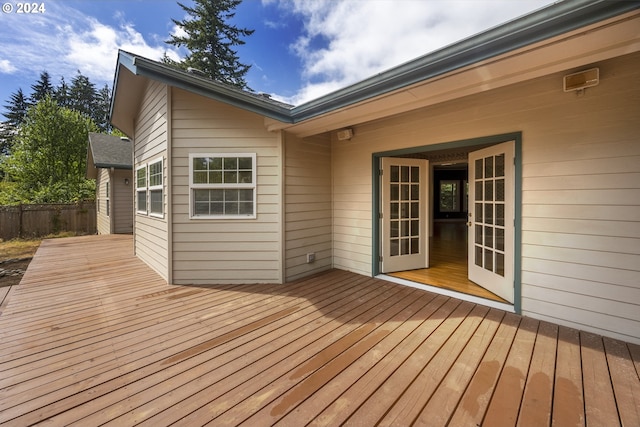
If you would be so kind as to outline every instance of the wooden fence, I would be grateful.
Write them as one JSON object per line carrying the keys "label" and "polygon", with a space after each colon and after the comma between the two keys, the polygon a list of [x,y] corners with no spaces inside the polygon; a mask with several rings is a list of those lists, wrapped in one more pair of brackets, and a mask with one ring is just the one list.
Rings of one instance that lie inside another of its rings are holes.
{"label": "wooden fence", "polygon": [[6,240],[16,238],[26,238],[39,237],[62,232],[72,232],[78,234],[93,234],[97,233],[95,202],[84,202],[77,204],[42,204],[11,206],[0,206],[0,239]]}

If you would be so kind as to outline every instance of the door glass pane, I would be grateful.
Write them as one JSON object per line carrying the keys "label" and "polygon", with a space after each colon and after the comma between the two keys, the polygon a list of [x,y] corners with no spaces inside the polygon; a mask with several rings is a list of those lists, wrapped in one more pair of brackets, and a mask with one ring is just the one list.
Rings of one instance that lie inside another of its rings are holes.
{"label": "door glass pane", "polygon": [[506,174],[504,173],[505,169],[505,154],[501,154],[496,156],[495,157],[495,176],[498,177],[502,177]]}
{"label": "door glass pane", "polygon": [[411,241],[411,252],[412,254],[419,253],[419,238],[412,238]]}
{"label": "door glass pane", "polygon": [[499,179],[495,180],[495,200],[498,201],[504,201],[505,193],[505,180],[503,179]]}
{"label": "door glass pane", "polygon": [[401,203],[400,218],[402,219],[406,219],[410,218],[410,212],[409,207],[410,209],[410,203],[406,202],[402,202],[404,203]]}
{"label": "door glass pane", "polygon": [[390,255],[393,256],[398,256],[399,254],[399,241],[396,239],[394,239],[390,241]]}
{"label": "door glass pane", "polygon": [[411,186],[411,200],[419,200],[419,184],[414,184],[412,185]]}
{"label": "door glass pane", "polygon": [[504,251],[504,229],[500,228],[495,228],[495,248],[500,251]]}
{"label": "door glass pane", "polygon": [[410,222],[408,221],[401,221],[401,236],[404,237],[410,236],[410,226],[409,228]]}
{"label": "door glass pane", "polygon": [[478,201],[482,201],[483,199],[483,182],[481,181],[477,181],[475,184],[475,200]]}
{"label": "door glass pane", "polygon": [[391,202],[393,203],[390,203],[390,219],[394,220],[399,218],[399,203],[395,202]]}
{"label": "door glass pane", "polygon": [[407,166],[402,166],[401,169],[401,182],[406,183],[410,182],[409,181],[409,169],[411,169]]}
{"label": "door glass pane", "polygon": [[482,245],[483,241],[483,231],[482,233],[483,228],[482,225],[476,225],[475,228],[475,243],[479,245]]}
{"label": "door glass pane", "polygon": [[493,180],[487,180],[484,185],[485,191],[484,200],[488,201],[492,201],[493,199]]}
{"label": "door glass pane", "polygon": [[483,204],[481,203],[476,203],[475,206],[476,206],[475,210],[476,220],[478,222],[483,222],[483,217],[484,219],[483,212]]}
{"label": "door glass pane", "polygon": [[404,238],[403,240],[402,238],[400,242],[401,246],[401,255],[406,255],[410,253],[409,250],[409,239]]}
{"label": "door glass pane", "polygon": [[410,200],[410,186],[408,185],[401,185],[401,190],[400,188],[401,195],[401,199],[404,200]]}
{"label": "door glass pane", "polygon": [[419,220],[412,220],[411,223],[411,235],[414,236],[419,236],[420,231],[419,228]]}
{"label": "door glass pane", "polygon": [[484,246],[488,248],[492,248],[493,246],[493,227],[489,227],[485,226],[484,229]]}
{"label": "door glass pane", "polygon": [[419,167],[411,167],[411,182],[414,183],[418,183],[420,182],[419,177],[420,176],[419,171]]}
{"label": "door glass pane", "polygon": [[495,207],[495,224],[501,226],[505,226],[505,205],[503,204],[496,204]]}
{"label": "door glass pane", "polygon": [[479,267],[483,267],[483,256],[482,258],[483,251],[481,246],[475,246],[475,252],[474,259],[475,265]]}
{"label": "door glass pane", "polygon": [[491,203],[486,203],[485,205],[484,214],[485,212],[485,217],[484,222],[488,224],[493,224],[493,206],[495,206]]}
{"label": "door glass pane", "polygon": [[477,159],[475,162],[475,179],[482,179],[483,177],[483,159]]}
{"label": "door glass pane", "polygon": [[392,183],[396,183],[399,182],[399,166],[391,166],[390,182]]}
{"label": "door glass pane", "polygon": [[486,178],[490,178],[494,176],[493,163],[493,157],[486,157],[485,160],[485,170],[484,177]]}
{"label": "door glass pane", "polygon": [[505,271],[504,267],[505,261],[504,254],[500,253],[496,253],[496,264],[495,273],[499,275],[504,277],[505,273]]}
{"label": "door glass pane", "polygon": [[493,271],[493,251],[489,249],[485,249],[484,252],[484,267],[486,270]]}
{"label": "door glass pane", "polygon": [[412,202],[411,205],[411,218],[420,218],[419,205],[420,207],[419,202]]}
{"label": "door glass pane", "polygon": [[395,201],[399,200],[400,191],[399,184],[391,184],[390,187],[390,200]]}
{"label": "door glass pane", "polygon": [[399,237],[399,222],[397,221],[391,221],[390,226],[390,236],[391,238],[395,238]]}

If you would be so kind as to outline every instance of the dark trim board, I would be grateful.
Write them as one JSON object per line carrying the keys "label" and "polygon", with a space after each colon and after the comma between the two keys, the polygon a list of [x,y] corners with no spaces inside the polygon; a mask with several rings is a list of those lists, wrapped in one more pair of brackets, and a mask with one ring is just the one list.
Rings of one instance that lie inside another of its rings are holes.
{"label": "dark trim board", "polygon": [[392,157],[459,148],[471,148],[492,145],[515,140],[515,175],[514,183],[515,187],[514,238],[514,312],[520,314],[522,310],[521,303],[521,254],[522,232],[522,132],[517,132],[509,133],[441,143],[372,153],[372,160],[372,272],[374,277],[380,275],[380,243],[381,235],[379,213],[381,209],[379,172],[381,167],[381,157]]}

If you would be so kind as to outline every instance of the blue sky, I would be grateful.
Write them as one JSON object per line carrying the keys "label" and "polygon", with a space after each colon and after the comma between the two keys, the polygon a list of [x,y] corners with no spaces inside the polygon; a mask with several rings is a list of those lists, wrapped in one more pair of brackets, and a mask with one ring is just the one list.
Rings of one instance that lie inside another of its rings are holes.
{"label": "blue sky", "polygon": [[[417,57],[550,4],[553,0],[245,0],[236,10],[233,24],[256,30],[238,50],[241,62],[253,65],[247,77],[248,85],[255,91],[268,93],[283,101],[298,104],[336,90]],[[165,53],[177,59],[186,53],[164,43],[171,35],[181,31],[172,23],[171,18],[182,20],[186,16],[175,0],[47,0],[36,3],[44,5],[44,13],[17,14],[18,1],[2,0],[3,10],[0,14],[0,114],[11,95],[20,87],[28,95],[40,72],[47,70],[56,86],[63,75],[68,83],[79,70],[99,87],[112,84],[118,48],[157,60]],[[191,5],[191,0],[183,0],[184,4]]]}

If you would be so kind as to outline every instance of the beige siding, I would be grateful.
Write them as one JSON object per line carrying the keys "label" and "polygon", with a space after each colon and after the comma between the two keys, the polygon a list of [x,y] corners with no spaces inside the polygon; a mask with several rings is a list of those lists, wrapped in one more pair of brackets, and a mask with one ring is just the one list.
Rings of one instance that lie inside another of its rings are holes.
{"label": "beige siding", "polygon": [[[142,164],[162,158],[166,159],[167,147],[167,86],[157,82],[149,82],[146,87],[140,110],[135,122],[134,149],[134,170]],[[169,262],[168,221],[165,201],[164,218],[159,218],[148,215],[136,213],[134,217],[135,239],[135,254],[168,281],[169,275]],[[164,196],[166,202],[166,190],[167,178],[165,161],[164,183],[165,187]]]}
{"label": "beige siding", "polygon": [[109,169],[98,168],[96,183],[96,190],[97,196],[96,200],[97,222],[97,228],[98,234],[110,234],[110,216],[107,216],[107,196],[106,192],[107,182],[109,182]]}
{"label": "beige siding", "polygon": [[[332,236],[331,187],[331,143],[328,135],[300,139],[287,134],[286,138],[285,161],[285,275],[287,281],[327,269],[332,267]],[[309,252],[315,254],[315,262],[306,263]]]}
{"label": "beige siding", "polygon": [[368,275],[372,273],[371,257],[372,153],[395,149],[447,142],[520,131],[523,142],[523,202],[522,259],[517,261],[522,270],[522,308],[524,314],[640,343],[640,145],[637,138],[640,133],[640,55],[634,54],[593,65],[600,67],[601,83],[580,95],[562,92],[562,76],[572,70],[383,120],[356,127],[352,141],[334,141],[332,157],[333,170],[334,266]]}
{"label": "beige siding", "polygon": [[[283,279],[282,262],[282,148],[279,134],[265,131],[263,117],[180,90],[174,89],[172,95],[172,180],[173,225],[173,282],[180,284],[252,283],[280,283]],[[257,153],[257,219],[232,219],[218,220],[189,218],[189,153],[242,153]]]}
{"label": "beige siding", "polygon": [[[134,186],[132,170],[116,169],[113,174],[112,190],[113,196],[113,200],[111,206],[114,224],[114,228],[113,232],[117,234],[125,234],[132,233],[133,229],[133,217],[134,213],[133,198],[133,192]],[[124,182],[128,179],[127,183]]]}

